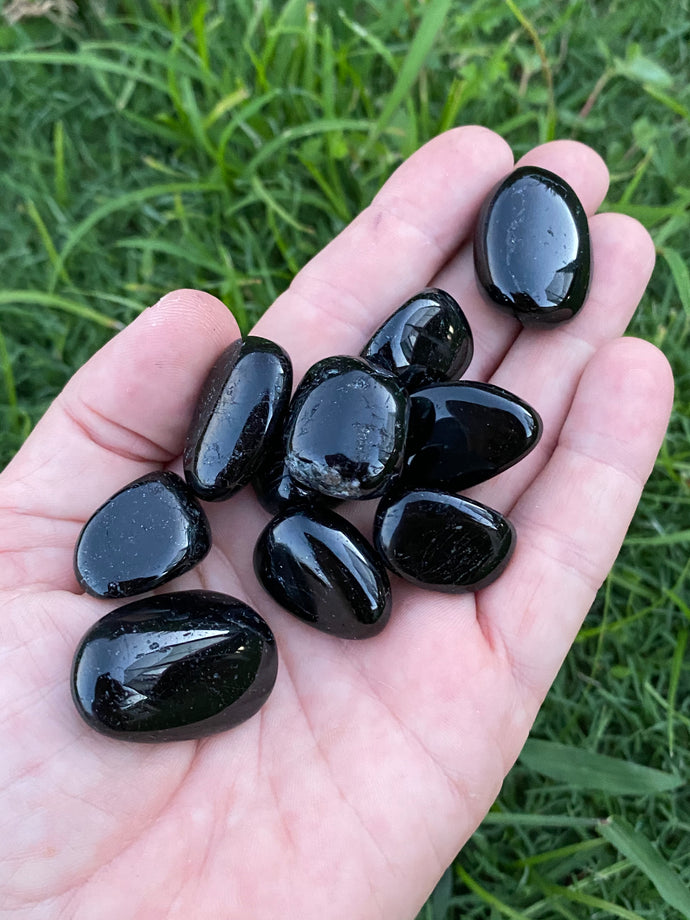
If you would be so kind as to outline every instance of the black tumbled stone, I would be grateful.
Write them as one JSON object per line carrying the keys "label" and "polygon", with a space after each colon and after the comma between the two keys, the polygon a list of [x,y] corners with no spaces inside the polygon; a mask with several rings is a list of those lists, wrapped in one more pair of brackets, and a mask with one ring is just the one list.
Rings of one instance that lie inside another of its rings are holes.
{"label": "black tumbled stone", "polygon": [[497,512],[477,502],[435,490],[417,489],[406,493],[394,492],[383,498],[377,510],[374,527],[374,542],[385,563],[392,571],[413,584],[429,589],[450,593],[462,593],[480,590],[495,580],[506,568],[515,546],[515,532],[511,523]]}
{"label": "black tumbled stone", "polygon": [[572,318],[582,307],[588,291],[590,276],[590,239],[586,212],[572,188],[560,177],[540,167],[526,166],[516,170],[500,183],[485,201],[477,221],[474,243],[475,270],[480,289],[490,301],[525,324],[557,324]]}
{"label": "black tumbled stone", "polygon": [[391,595],[388,577],[379,558],[363,536],[346,520],[328,509],[314,508],[287,512],[271,521],[260,536],[254,551],[254,567],[259,580],[268,592],[279,604],[305,622],[320,630],[342,638],[359,639],[374,636],[382,630],[389,618],[391,606]]}
{"label": "black tumbled stone", "polygon": [[401,466],[408,414],[408,400],[405,392],[394,375],[360,358],[345,356],[324,358],[309,369],[294,395],[288,422],[286,464],[289,474],[300,484],[336,499],[367,499],[381,494]]}
{"label": "black tumbled stone", "polygon": [[182,479],[172,472],[154,472],[137,479],[120,490],[99,508],[86,523],[76,545],[74,560],[75,575],[83,589],[94,596],[111,598],[128,597],[147,592],[186,572],[202,560],[211,547],[211,533],[206,515]]}
{"label": "black tumbled stone", "polygon": [[224,501],[250,482],[279,431],[288,406],[292,384],[292,370],[289,358],[283,349],[272,341],[256,336],[249,336],[230,345],[216,361],[204,383],[187,436],[183,460],[185,477],[188,484],[198,496],[208,501]]}
{"label": "black tumbled stone", "polygon": [[389,317],[375,333],[362,351],[361,356],[397,375],[407,389],[460,376],[470,364],[473,353],[473,337],[468,323],[457,301],[442,289],[428,288],[412,297]]}
{"label": "black tumbled stone", "polygon": [[510,392],[493,385],[466,381],[437,384],[417,390],[410,397],[410,420],[403,478],[407,487],[414,488],[422,486],[452,491],[462,490],[496,476],[522,459],[536,446],[542,434],[542,422],[535,410]]}
{"label": "black tumbled stone", "polygon": [[82,639],[74,657],[71,686],[76,708],[88,724],[99,732],[122,740],[151,742],[195,739],[231,728],[253,715],[264,704],[275,683],[278,659],[274,637],[264,620],[243,602],[223,594],[204,591],[185,591],[145,598],[123,606],[97,621]]}

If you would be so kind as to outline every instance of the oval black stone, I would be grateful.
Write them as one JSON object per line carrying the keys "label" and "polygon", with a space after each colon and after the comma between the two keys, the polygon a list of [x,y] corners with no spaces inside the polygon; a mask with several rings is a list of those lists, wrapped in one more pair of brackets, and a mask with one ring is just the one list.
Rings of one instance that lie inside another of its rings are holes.
{"label": "oval black stone", "polygon": [[425,588],[450,593],[462,593],[480,590],[495,580],[506,568],[515,546],[515,531],[511,523],[497,512],[475,501],[434,490],[417,489],[406,493],[396,492],[383,498],[377,511],[374,527],[375,545],[389,568],[408,581]]}
{"label": "oval black stone", "polygon": [[373,549],[353,525],[332,511],[314,508],[298,510],[281,515],[271,521],[261,534],[255,548],[254,565],[258,579],[269,593],[279,604],[305,622],[329,634],[348,639],[361,639],[377,635],[388,621],[391,607],[391,595],[388,577]]}
{"label": "oval black stone", "polygon": [[500,183],[485,201],[477,221],[474,244],[475,270],[480,289],[490,301],[526,324],[556,324],[570,319],[579,311],[587,295],[590,277],[590,239],[586,213],[572,188],[560,177],[542,168],[526,166],[516,170]]}
{"label": "oval black stone", "polygon": [[493,477],[512,466],[527,455],[538,444],[542,431],[542,422],[535,410],[510,392],[489,384],[462,381],[439,384],[423,388],[412,394],[410,401],[410,420],[403,478],[407,487],[414,488],[421,486],[454,491],[463,490]]}
{"label": "oval black stone", "polygon": [[216,361],[204,383],[187,436],[183,460],[185,476],[188,484],[198,496],[208,501],[224,501],[251,481],[277,433],[288,407],[292,384],[292,371],[290,359],[282,348],[272,341],[256,336],[249,336],[230,345]]}
{"label": "oval black stone", "polygon": [[188,571],[204,558],[211,546],[211,531],[206,515],[182,479],[172,472],[153,472],[134,481],[115,494],[96,511],[84,526],[76,545],[74,560],[75,573],[81,587],[92,596],[113,598],[128,597],[147,592]]}
{"label": "oval black stone", "polygon": [[82,638],[74,658],[71,683],[73,699],[80,714],[91,727],[104,734],[128,741],[152,742],[195,739],[231,728],[253,715],[266,701],[275,683],[278,658],[274,637],[264,620],[242,601],[216,592],[184,591],[142,599],[121,607],[97,621]]}
{"label": "oval black stone", "polygon": [[300,484],[337,499],[367,499],[380,495],[401,466],[408,414],[408,399],[396,377],[360,358],[345,356],[334,356],[322,360],[309,369],[294,396],[288,423],[286,463],[289,474]]}
{"label": "oval black stone", "polygon": [[468,323],[457,301],[448,293],[440,289],[427,288],[405,302],[375,333],[362,351],[361,356],[397,375],[406,388],[413,388],[435,382],[459,377],[469,366],[473,353],[473,337]]}

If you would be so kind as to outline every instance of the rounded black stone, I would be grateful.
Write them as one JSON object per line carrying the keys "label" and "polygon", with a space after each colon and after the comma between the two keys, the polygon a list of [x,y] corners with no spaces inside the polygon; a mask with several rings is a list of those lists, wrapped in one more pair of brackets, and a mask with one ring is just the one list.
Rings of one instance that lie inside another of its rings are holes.
{"label": "rounded black stone", "polygon": [[268,592],[279,604],[305,622],[329,634],[348,639],[361,639],[377,635],[388,621],[391,607],[391,595],[388,577],[380,560],[365,538],[346,520],[328,509],[313,508],[288,512],[272,520],[261,534],[255,548],[254,565],[258,579]]}
{"label": "rounded black stone", "polygon": [[407,487],[414,488],[422,486],[453,491],[463,490],[499,474],[525,457],[537,445],[542,433],[542,422],[535,410],[510,392],[490,384],[463,381],[444,383],[422,388],[410,396],[410,420],[403,478]]}
{"label": "rounded black stone", "polygon": [[449,293],[437,288],[428,288],[416,294],[391,315],[375,333],[362,351],[361,356],[397,375],[406,388],[412,388],[435,382],[459,377],[468,367],[473,355],[473,337],[468,323],[458,303]]}
{"label": "rounded black stone", "polygon": [[195,739],[231,728],[253,715],[266,701],[275,683],[278,658],[274,637],[264,620],[242,601],[217,592],[186,591],[144,598],[121,607],[96,622],[81,640],[73,661],[71,687],[76,708],[89,725],[101,733],[123,740],[149,742]]}
{"label": "rounded black stone", "polygon": [[588,291],[590,276],[590,239],[586,212],[572,188],[560,177],[540,167],[526,166],[516,170],[500,183],[485,201],[477,221],[474,243],[475,270],[480,289],[490,301],[526,324],[556,324],[571,319],[582,307]]}
{"label": "rounded black stone", "polygon": [[429,589],[450,593],[462,593],[480,590],[495,580],[506,568],[515,546],[515,531],[511,523],[496,511],[469,499],[434,490],[417,489],[406,493],[395,492],[383,498],[377,510],[374,527],[375,545],[388,567],[394,572],[411,583]]}
{"label": "rounded black stone", "polygon": [[224,501],[250,482],[279,431],[289,403],[292,384],[292,370],[289,357],[282,348],[272,341],[256,336],[249,336],[230,345],[216,361],[203,385],[187,436],[183,459],[185,477],[188,484],[198,496],[208,501]]}
{"label": "rounded black stone", "polygon": [[368,499],[381,494],[402,465],[402,452],[407,428],[408,402],[406,394],[395,376],[360,358],[345,356],[324,358],[309,369],[294,396],[288,421],[286,464],[289,474],[300,484],[336,499]]}
{"label": "rounded black stone", "polygon": [[206,515],[182,479],[172,472],[152,472],[130,483],[103,504],[86,523],[77,541],[74,558],[75,573],[81,587],[92,596],[113,598],[128,597],[147,592],[188,571],[204,558],[211,546],[211,531]]}

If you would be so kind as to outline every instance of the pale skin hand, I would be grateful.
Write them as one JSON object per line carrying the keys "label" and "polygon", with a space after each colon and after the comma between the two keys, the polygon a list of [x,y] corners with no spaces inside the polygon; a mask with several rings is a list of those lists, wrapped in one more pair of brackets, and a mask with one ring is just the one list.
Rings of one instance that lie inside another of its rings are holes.
{"label": "pale skin hand", "polygon": [[[210,295],[182,290],[167,296],[108,344],[69,383],[0,480],[0,716],[3,722],[0,767],[0,903],[4,916],[104,920],[240,918],[247,920],[401,920],[413,918],[436,881],[485,814],[526,738],[536,712],[619,549],[665,430],[673,392],[668,364],[656,348],[621,336],[647,283],[655,253],[643,227],[621,215],[604,214],[591,218],[594,268],[590,299],[574,322],[558,329],[527,331],[481,302],[474,285],[468,236],[482,197],[513,165],[504,141],[482,128],[459,128],[432,141],[399,168],[367,211],[310,263],[262,319],[255,331],[283,344],[294,360],[296,379],[316,360],[331,353],[357,353],[375,327],[408,296],[431,282],[455,294],[474,329],[476,354],[466,379],[492,380],[536,406],[544,420],[544,440],[527,460],[472,493],[512,517],[518,532],[518,550],[502,578],[480,594],[459,597],[420,591],[394,579],[393,619],[380,637],[362,642],[338,640],[316,632],[274,606],[256,583],[250,562],[254,540],[267,519],[249,490],[209,511],[216,543],[206,562],[168,589],[206,587],[242,597],[264,615],[276,633],[281,659],[276,689],[260,714],[231,732],[197,742],[137,746],[98,736],[81,722],[70,701],[68,679],[72,655],[82,632],[115,605],[81,595],[72,572],[72,551],[81,526],[94,509],[120,487],[153,468],[175,468],[199,385],[216,355],[238,335],[231,314]],[[606,169],[596,153],[574,142],[556,142],[533,150],[523,161],[552,169],[571,182],[591,216],[602,201],[607,185]]]}

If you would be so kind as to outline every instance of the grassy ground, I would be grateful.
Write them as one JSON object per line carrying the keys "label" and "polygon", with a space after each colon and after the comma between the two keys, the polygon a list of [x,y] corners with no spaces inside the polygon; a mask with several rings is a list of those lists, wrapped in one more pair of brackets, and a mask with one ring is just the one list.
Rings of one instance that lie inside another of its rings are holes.
{"label": "grassy ground", "polygon": [[613,178],[606,207],[638,216],[652,232],[660,255],[654,277],[631,331],[661,345],[675,368],[678,398],[668,437],[619,560],[544,706],[527,746],[489,817],[444,878],[420,916],[426,920],[509,918],[690,918],[690,864],[690,800],[682,784],[690,766],[690,669],[686,649],[690,618],[690,274],[690,87],[687,81],[690,22],[687,0],[628,2],[377,0],[310,3],[243,0],[103,3],[108,15],[84,0],[65,22],[25,18],[12,25],[0,17],[0,424],[0,463],[8,460],[61,385],[111,333],[166,290],[180,285],[204,287],[230,304],[245,332],[302,264],[360,210],[398,162],[433,134],[457,123],[481,122],[504,134],[517,154],[550,137],[573,137],[592,144],[608,161]]}

